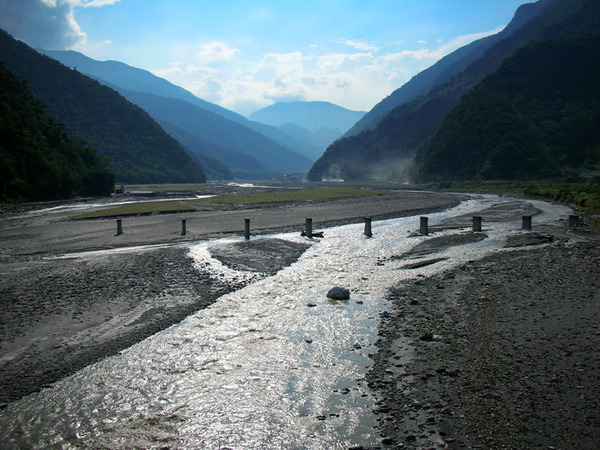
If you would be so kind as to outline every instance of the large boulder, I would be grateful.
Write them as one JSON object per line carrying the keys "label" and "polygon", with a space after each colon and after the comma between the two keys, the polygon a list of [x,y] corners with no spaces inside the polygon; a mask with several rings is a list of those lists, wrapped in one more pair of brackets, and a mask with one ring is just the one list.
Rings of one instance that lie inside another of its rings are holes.
{"label": "large boulder", "polygon": [[334,287],[327,292],[327,297],[331,299],[338,300],[348,300],[350,297],[350,292],[348,289],[340,287]]}

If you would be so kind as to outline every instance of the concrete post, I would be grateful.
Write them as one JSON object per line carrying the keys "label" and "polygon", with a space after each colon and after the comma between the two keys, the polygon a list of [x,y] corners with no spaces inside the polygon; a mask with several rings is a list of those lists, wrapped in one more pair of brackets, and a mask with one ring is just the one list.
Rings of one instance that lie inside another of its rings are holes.
{"label": "concrete post", "polygon": [[306,222],[305,226],[306,230],[306,235],[308,238],[312,238],[312,218],[306,218]]}
{"label": "concrete post", "polygon": [[122,219],[117,219],[117,236],[123,234],[122,223]]}
{"label": "concrete post", "polygon": [[428,217],[423,216],[421,217],[420,218],[420,234],[425,236],[428,235]]}
{"label": "concrete post", "polygon": [[184,236],[186,235],[186,219],[182,219],[181,222],[181,235]]}
{"label": "concrete post", "polygon": [[365,222],[364,235],[368,237],[372,237],[372,221],[371,217],[365,217],[364,220]]}
{"label": "concrete post", "polygon": [[570,228],[574,228],[578,226],[579,224],[579,216],[577,215],[569,215],[568,218],[568,227]]}
{"label": "concrete post", "polygon": [[250,220],[249,218],[245,218],[245,231],[244,236],[245,234],[245,240],[250,240]]}
{"label": "concrete post", "polygon": [[526,215],[522,216],[522,229],[525,230],[531,230],[532,228],[532,216],[530,215]]}
{"label": "concrete post", "polygon": [[481,232],[482,230],[482,217],[480,216],[473,216],[473,231],[476,232]]}

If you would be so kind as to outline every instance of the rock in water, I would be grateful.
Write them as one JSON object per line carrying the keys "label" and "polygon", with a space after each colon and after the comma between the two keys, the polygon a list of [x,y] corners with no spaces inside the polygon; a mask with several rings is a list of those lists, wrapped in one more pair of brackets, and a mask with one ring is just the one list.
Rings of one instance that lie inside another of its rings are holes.
{"label": "rock in water", "polygon": [[350,292],[348,289],[340,287],[335,287],[331,289],[330,289],[327,295],[328,298],[336,300],[348,300],[350,297]]}

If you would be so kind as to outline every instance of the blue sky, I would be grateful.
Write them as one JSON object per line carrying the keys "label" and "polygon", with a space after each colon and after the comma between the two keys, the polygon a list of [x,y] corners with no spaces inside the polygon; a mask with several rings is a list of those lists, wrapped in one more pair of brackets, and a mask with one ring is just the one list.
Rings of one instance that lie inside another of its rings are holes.
{"label": "blue sky", "polygon": [[99,60],[117,60],[149,71],[189,90],[201,98],[246,115],[275,101],[296,100],[325,100],[354,110],[368,110],[416,74],[450,52],[476,39],[499,31],[508,23],[523,0],[313,0],[291,1],[277,0],[0,0],[0,27],[32,46],[49,49],[73,49]]}

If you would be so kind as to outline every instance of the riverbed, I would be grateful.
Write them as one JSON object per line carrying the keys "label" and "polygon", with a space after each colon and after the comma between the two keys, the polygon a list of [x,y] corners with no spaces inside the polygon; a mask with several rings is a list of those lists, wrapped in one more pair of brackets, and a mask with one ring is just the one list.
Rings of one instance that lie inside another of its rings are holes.
{"label": "riverbed", "polygon": [[[211,255],[211,249],[236,245],[242,238],[213,239],[188,245],[191,263],[199,273],[209,273],[216,283],[244,282],[244,288],[219,297],[211,306],[195,313],[182,322],[51,385],[8,406],[0,414],[0,428],[7,448],[56,446],[65,448],[81,446],[104,447],[270,448],[346,448],[352,446],[377,446],[381,441],[374,412],[377,396],[366,386],[365,377],[372,364],[380,317],[390,308],[386,296],[391,283],[429,277],[501,250],[509,236],[520,231],[522,213],[533,212],[535,227],[562,226],[569,209],[540,202],[529,202],[492,196],[476,196],[452,209],[428,215],[434,237],[417,234],[421,218],[414,216],[373,222],[373,238],[364,236],[362,223],[323,229],[324,238],[307,239],[296,232],[253,237],[311,244],[295,263],[267,277],[226,265]],[[484,216],[481,238],[452,240],[454,236],[469,234],[473,214]],[[325,295],[332,286],[344,286],[352,292],[348,301],[330,301]],[[411,251],[433,238],[442,240],[426,252]]]}

